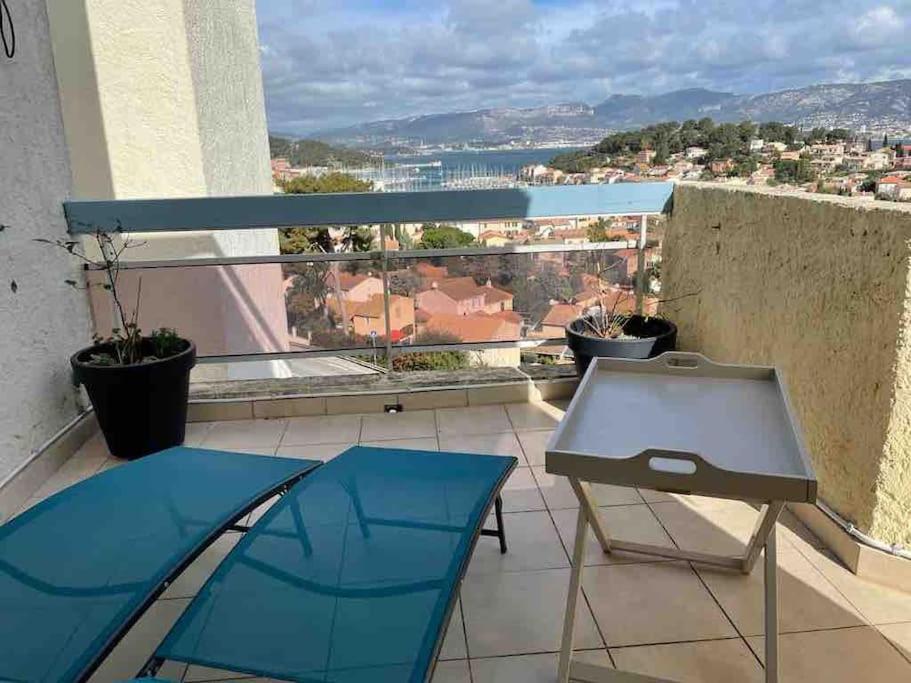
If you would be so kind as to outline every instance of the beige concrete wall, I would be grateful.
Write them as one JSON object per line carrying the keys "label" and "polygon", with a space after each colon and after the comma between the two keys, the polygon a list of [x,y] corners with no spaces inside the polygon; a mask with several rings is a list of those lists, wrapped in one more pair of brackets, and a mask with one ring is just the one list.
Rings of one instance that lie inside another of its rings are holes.
{"label": "beige concrete wall", "polygon": [[[48,0],[56,61],[66,66],[58,70],[68,145],[73,161],[73,177],[78,196],[88,198],[156,198],[271,194],[272,186],[257,33],[253,0],[238,0],[227,3],[201,3],[194,0]],[[281,272],[279,265],[147,271],[142,274],[143,299],[139,324],[146,330],[166,325],[195,340],[202,353],[214,354],[288,350],[288,341]],[[143,245],[126,253],[128,260],[278,254],[276,230],[137,234]],[[97,327],[102,331],[110,327],[110,309],[103,297],[96,297],[93,308]],[[123,276],[124,299],[133,300],[138,275],[132,272]],[[285,374],[273,364],[262,365],[263,372]]]}
{"label": "beige concrete wall", "polygon": [[663,252],[663,298],[668,299],[695,294],[663,305],[661,312],[679,324],[679,348],[699,351],[718,361],[776,365],[784,372],[820,481],[820,497],[866,532],[885,541],[911,544],[911,289],[908,262],[911,239],[911,207],[888,203],[699,183],[677,185]]}

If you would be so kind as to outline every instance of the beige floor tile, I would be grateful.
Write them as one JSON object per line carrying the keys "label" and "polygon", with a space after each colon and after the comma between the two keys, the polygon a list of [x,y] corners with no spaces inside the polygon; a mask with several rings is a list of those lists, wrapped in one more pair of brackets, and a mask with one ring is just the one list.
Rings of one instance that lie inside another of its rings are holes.
{"label": "beige floor tile", "polygon": [[460,601],[457,601],[452,613],[445,637],[440,651],[439,660],[446,660],[467,659],[467,654],[464,626],[462,618],[462,613]]}
{"label": "beige floor tile", "polygon": [[209,432],[213,423],[209,422],[193,422],[186,425],[185,439],[183,445],[190,447],[196,447],[200,446]]}
{"label": "beige floor tile", "polygon": [[[471,663],[474,683],[554,683],[557,674],[558,656],[555,652],[544,654],[520,655],[480,659],[473,659]],[[574,657],[586,662],[611,667],[611,661],[606,649],[595,650],[575,651]]]}
{"label": "beige floor tile", "polygon": [[[673,547],[673,543],[646,504],[645,505],[613,506],[599,508],[602,521],[611,537],[627,541],[662,546]],[[621,551],[604,553],[593,532],[589,529],[584,559],[585,566],[642,562],[666,561],[659,557]],[[572,555],[574,543],[578,509],[552,510],[554,521],[567,552]]]}
{"label": "beige floor tile", "polygon": [[[570,575],[569,568],[529,572],[508,572],[468,576],[463,583],[461,596],[467,628],[469,653],[472,658],[557,651],[560,645],[563,617]],[[604,647],[585,601],[579,600],[576,623],[576,646],[583,649],[600,648]]]}
{"label": "beige floor tile", "polygon": [[[504,520],[508,552],[501,555],[497,538],[485,537],[480,538],[468,569],[469,574],[477,574],[510,571],[521,571],[569,567],[569,561],[548,513],[543,511],[506,514]],[[489,528],[494,528],[493,517],[486,523]]]}
{"label": "beige floor tile", "polygon": [[162,595],[162,599],[189,598],[195,596],[209,577],[242,537],[241,533],[229,532],[220,537],[208,548],[188,567],[174,581]]}
{"label": "beige floor tile", "polygon": [[465,436],[483,434],[488,434],[513,431],[512,427],[503,405],[490,405],[461,408],[446,408],[437,410],[437,426],[440,435],[458,435]]}
{"label": "beige floor tile", "polygon": [[288,446],[335,443],[354,443],[359,440],[361,429],[361,415],[328,415],[321,416],[290,418],[281,442],[282,447]]}
{"label": "beige floor tile", "polygon": [[502,432],[504,433],[465,436],[447,435],[439,437],[441,451],[499,455],[517,457],[519,467],[527,464],[521,447],[515,434],[511,432]]}
{"label": "beige floor tile", "polygon": [[216,422],[212,424],[210,431],[202,443],[205,448],[228,450],[240,450],[244,448],[272,448],[273,452],[280,442],[288,423],[287,419],[276,419],[270,420],[260,419],[258,420],[243,420]]}
{"label": "beige floor tile", "polygon": [[529,467],[517,467],[512,473],[502,489],[503,508],[504,512],[519,512],[545,510],[546,506],[531,471]]}
{"label": "beige floor tile", "polygon": [[194,665],[188,667],[183,679],[185,683],[202,683],[212,681],[219,681],[239,679],[249,679],[246,683],[252,683],[252,681],[247,674]]}
{"label": "beige floor tile", "polygon": [[422,438],[399,439],[376,441],[366,441],[360,442],[362,446],[395,449],[439,451],[438,442],[436,437]]}
{"label": "beige floor tile", "polygon": [[391,414],[383,413],[364,416],[360,440],[369,441],[414,438],[436,437],[437,434],[434,411],[430,410],[415,411]]}
{"label": "beige floor tile", "polygon": [[657,517],[677,544],[683,549],[714,554],[742,555],[758,517],[758,511],[746,503],[739,501],[715,499],[695,496],[682,496],[678,500],[650,504]]}
{"label": "beige floor tile", "polygon": [[674,494],[643,488],[639,488],[638,491],[641,497],[648,503],[667,502],[675,501],[682,497]]}
{"label": "beige floor tile", "polygon": [[349,443],[315,444],[309,445],[281,446],[276,450],[276,455],[283,457],[307,459],[327,461],[332,459],[357,444],[354,442]]}
{"label": "beige floor tile", "polygon": [[68,487],[94,475],[112,458],[107,449],[102,436],[98,434],[89,440],[52,475],[45,482],[31,497],[37,502],[44,499]]}
{"label": "beige floor tile", "polygon": [[583,571],[583,586],[596,619],[609,647],[730,637],[738,635],[688,564],[679,562],[653,563],[587,567]]}
{"label": "beige floor tile", "polygon": [[[861,616],[830,582],[793,548],[782,545],[778,549],[779,631],[786,632],[827,629],[864,624]],[[695,568],[742,635],[761,635],[764,631],[764,563],[762,555],[750,575],[698,565]]]}
{"label": "beige floor tile", "polygon": [[739,637],[735,639],[703,641],[610,649],[618,670],[686,683],[763,683],[764,671],[750,650]]}
{"label": "beige floor tile", "polygon": [[[779,637],[779,667],[781,683],[805,683],[809,681],[818,681],[828,683],[894,683],[911,680],[911,664],[879,633],[872,626],[788,634]],[[763,660],[764,641],[761,636],[747,638],[750,647]]]}
{"label": "beige floor tile", "polygon": [[890,624],[877,627],[880,632],[910,661],[911,661],[911,621],[906,623]]}
{"label": "beige floor tile", "polygon": [[107,458],[98,470],[96,474],[110,469],[114,469],[125,464],[129,462],[129,461],[121,459],[112,456]]}
{"label": "beige floor tile", "polygon": [[[190,602],[189,598],[182,600],[161,600],[154,603],[131,629],[100,666],[89,680],[93,683],[105,683],[133,678],[137,672],[145,663]],[[168,663],[160,670],[159,677],[167,679],[179,680],[185,668],[182,664]]]}
{"label": "beige floor tile", "polygon": [[515,430],[522,430],[543,429],[552,430],[559,424],[565,413],[566,401],[549,402],[539,401],[535,402],[506,404],[505,408]]}
{"label": "beige floor tile", "polygon": [[[531,469],[550,510],[579,508],[578,500],[567,478],[559,475],[553,475],[546,472],[544,466],[536,466]],[[643,502],[635,488],[601,484],[591,484],[594,501],[600,506],[637,504]]]}
{"label": "beige floor tile", "polygon": [[207,445],[206,448],[223,452],[239,453],[253,455],[271,456],[275,454],[276,447],[271,446],[262,446],[258,447],[241,445],[237,446],[228,445],[215,447]]}
{"label": "beige floor tile", "polygon": [[471,683],[471,678],[468,661],[466,660],[455,660],[453,661],[439,661],[435,667],[432,679],[432,683]]}
{"label": "beige floor tile", "polygon": [[911,594],[866,580],[853,574],[828,552],[813,550],[804,554],[808,561],[822,573],[871,624],[885,624],[911,621]]}
{"label": "beige floor tile", "polygon": [[242,523],[248,526],[252,526],[274,505],[282,498],[280,496],[276,495],[266,501],[253,510]]}
{"label": "beige floor tile", "polygon": [[543,466],[545,463],[545,452],[546,446],[554,430],[538,430],[536,431],[517,431],[517,435],[528,463],[533,466]]}

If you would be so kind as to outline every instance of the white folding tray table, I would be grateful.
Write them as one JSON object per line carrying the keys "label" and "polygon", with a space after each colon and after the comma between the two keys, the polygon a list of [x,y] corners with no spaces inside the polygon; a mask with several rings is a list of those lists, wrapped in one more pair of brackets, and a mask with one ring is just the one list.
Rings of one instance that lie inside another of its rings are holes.
{"label": "white folding tray table", "polygon": [[[590,524],[604,552],[622,550],[714,565],[750,574],[764,546],[765,626],[766,683],[778,683],[778,651],[776,521],[785,502],[816,502],[816,480],[779,371],[769,367],[716,364],[698,353],[669,352],[650,360],[593,359],[566,413],[546,448],[546,472],[567,477],[580,503],[557,682],[648,681],[657,680],[572,660],[574,621],[588,528]],[[590,482],[630,486],[684,494],[693,494],[762,502],[762,510],[743,555],[735,558],[611,539],[590,493]]]}

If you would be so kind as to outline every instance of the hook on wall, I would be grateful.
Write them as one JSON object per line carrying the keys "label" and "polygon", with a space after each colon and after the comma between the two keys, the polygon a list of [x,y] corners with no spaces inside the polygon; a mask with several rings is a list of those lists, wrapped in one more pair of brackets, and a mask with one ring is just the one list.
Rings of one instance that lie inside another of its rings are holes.
{"label": "hook on wall", "polygon": [[0,0],[0,42],[2,42],[3,50],[8,59],[13,59],[16,49],[16,36],[12,16],[6,0]]}

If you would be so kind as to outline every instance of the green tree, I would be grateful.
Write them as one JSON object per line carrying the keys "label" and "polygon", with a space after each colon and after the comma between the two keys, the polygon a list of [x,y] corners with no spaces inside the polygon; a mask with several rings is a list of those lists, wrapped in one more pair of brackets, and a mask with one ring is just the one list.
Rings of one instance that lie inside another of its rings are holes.
{"label": "green tree", "polygon": [[809,159],[802,157],[798,160],[777,160],[774,165],[775,178],[778,182],[794,184],[809,182],[816,178],[816,173]]}
{"label": "green tree", "polygon": [[439,249],[465,247],[474,243],[475,239],[470,233],[465,232],[454,226],[427,223],[422,226],[422,236],[420,241],[417,246],[422,249]]}
{"label": "green tree", "polygon": [[608,242],[608,231],[610,224],[607,220],[600,216],[595,223],[589,225],[587,229],[587,239],[591,242]]}
{"label": "green tree", "polygon": [[[334,193],[347,192],[367,192],[372,190],[372,182],[363,181],[344,173],[332,172],[321,176],[303,175],[285,182],[281,186],[284,192],[290,194]],[[281,252],[288,254],[306,253],[312,251],[328,253],[335,251],[335,245],[326,227],[302,227],[281,229],[279,234]],[[356,226],[347,226],[341,243],[342,251],[370,251],[373,247],[373,234],[369,229]]]}
{"label": "green tree", "polygon": [[402,296],[411,297],[418,291],[421,285],[421,278],[415,273],[406,269],[397,271],[390,272],[388,276],[388,284],[390,293]]}
{"label": "green tree", "polygon": [[288,194],[333,193],[348,192],[368,192],[373,190],[373,182],[361,180],[349,174],[338,172],[332,172],[320,176],[310,175],[303,175],[281,183],[282,190]]}

